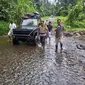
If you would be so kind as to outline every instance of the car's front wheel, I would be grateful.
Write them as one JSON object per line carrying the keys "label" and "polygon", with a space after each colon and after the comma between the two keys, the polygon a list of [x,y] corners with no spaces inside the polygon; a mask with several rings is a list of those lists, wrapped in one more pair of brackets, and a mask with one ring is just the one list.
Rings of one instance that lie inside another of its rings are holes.
{"label": "car's front wheel", "polygon": [[12,43],[13,41],[13,45],[19,44],[19,41],[15,38],[13,38]]}

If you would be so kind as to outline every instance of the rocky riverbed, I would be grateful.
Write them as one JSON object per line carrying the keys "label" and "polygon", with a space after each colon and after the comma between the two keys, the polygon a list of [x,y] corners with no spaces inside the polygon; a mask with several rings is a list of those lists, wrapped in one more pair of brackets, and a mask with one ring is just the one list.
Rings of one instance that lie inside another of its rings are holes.
{"label": "rocky riverbed", "polygon": [[27,44],[22,44],[15,46],[12,45],[12,42],[8,42],[8,38],[6,37],[0,37],[0,85],[85,85],[85,48],[84,50],[85,44],[85,36],[83,35],[84,36],[75,33],[73,33],[77,35],[71,35],[73,34],[70,33],[66,34],[66,37],[64,37],[64,43],[63,41],[64,47],[62,53],[59,49],[57,53],[55,53],[55,39],[53,35],[50,43],[47,39],[47,41],[46,45],[45,50],[42,50],[42,48],[34,46]]}

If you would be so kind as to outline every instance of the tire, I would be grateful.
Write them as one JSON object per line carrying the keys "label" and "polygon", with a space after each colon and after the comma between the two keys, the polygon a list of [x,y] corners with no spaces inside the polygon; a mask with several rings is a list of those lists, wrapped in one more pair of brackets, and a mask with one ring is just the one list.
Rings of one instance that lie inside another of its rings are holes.
{"label": "tire", "polygon": [[20,44],[19,43],[19,41],[15,38],[12,40],[13,44],[14,45]]}
{"label": "tire", "polygon": [[35,45],[37,45],[37,34],[34,38],[33,43]]}

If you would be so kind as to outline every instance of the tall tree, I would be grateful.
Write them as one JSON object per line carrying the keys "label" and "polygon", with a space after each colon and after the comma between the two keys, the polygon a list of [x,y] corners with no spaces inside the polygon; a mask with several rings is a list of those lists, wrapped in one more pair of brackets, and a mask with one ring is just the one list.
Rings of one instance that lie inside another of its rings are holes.
{"label": "tall tree", "polygon": [[0,0],[0,20],[5,20],[9,21],[10,20],[19,20],[22,15],[29,12],[33,12],[36,11],[36,7],[34,7],[34,2],[33,1],[35,0]]}

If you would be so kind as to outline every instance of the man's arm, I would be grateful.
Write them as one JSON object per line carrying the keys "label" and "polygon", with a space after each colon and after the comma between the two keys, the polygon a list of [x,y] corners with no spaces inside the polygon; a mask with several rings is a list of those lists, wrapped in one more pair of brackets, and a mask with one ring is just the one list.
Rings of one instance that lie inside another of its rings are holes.
{"label": "man's arm", "polygon": [[55,33],[57,30],[57,26],[55,29]]}
{"label": "man's arm", "polygon": [[48,30],[48,28],[45,24],[45,29]]}

